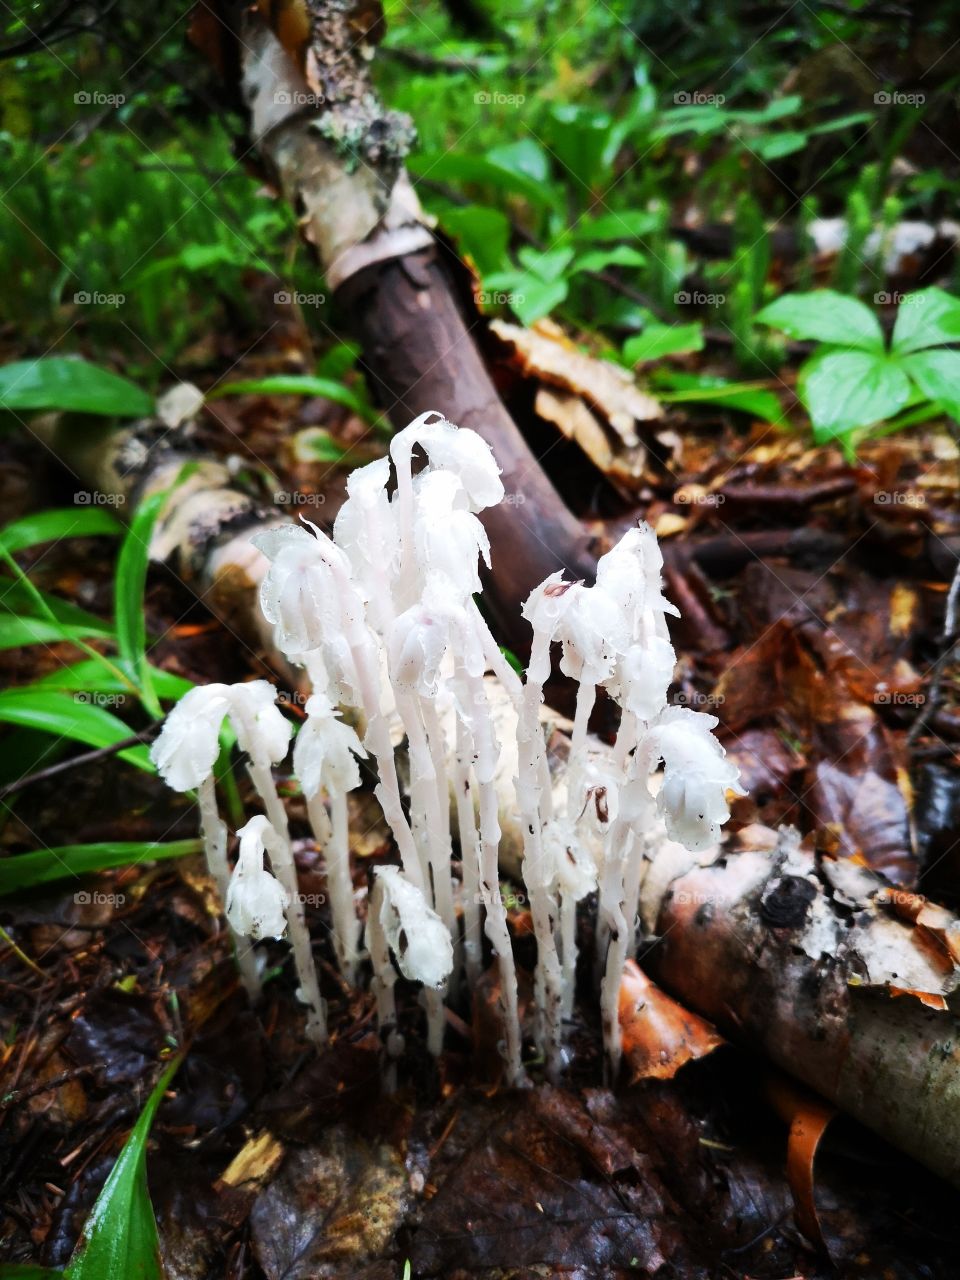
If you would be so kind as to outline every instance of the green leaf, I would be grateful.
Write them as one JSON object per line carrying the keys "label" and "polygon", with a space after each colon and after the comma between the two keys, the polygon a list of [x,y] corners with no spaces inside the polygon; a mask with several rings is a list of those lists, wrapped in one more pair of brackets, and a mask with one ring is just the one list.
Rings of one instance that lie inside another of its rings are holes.
{"label": "green leaf", "polygon": [[892,349],[899,353],[907,353],[922,349],[960,341],[960,300],[938,288],[932,287],[905,296],[900,300],[892,341]]}
{"label": "green leaf", "polygon": [[865,305],[856,299],[828,289],[807,293],[785,294],[761,310],[756,317],[757,322],[779,329],[798,340],[815,340],[846,348],[855,348],[873,351],[883,351],[883,335],[877,318]]}
{"label": "green leaf", "polygon": [[639,238],[659,230],[663,222],[663,214],[645,210],[625,210],[621,212],[612,212],[593,218],[582,218],[571,233],[577,241],[605,242]]}
{"label": "green leaf", "polygon": [[47,884],[148,861],[168,860],[199,853],[204,843],[198,838],[164,842],[117,842],[60,846],[0,857],[0,896]]}
{"label": "green leaf", "polygon": [[554,197],[548,185],[486,159],[452,152],[441,153],[436,152],[411,155],[408,159],[409,168],[419,177],[442,182],[446,181],[475,183],[492,186],[499,189],[516,192],[538,207],[546,207],[553,203]]}
{"label": "green leaf", "polygon": [[492,148],[487,153],[487,160],[499,168],[530,179],[537,183],[543,183],[548,180],[550,164],[548,155],[544,148],[532,137],[526,137],[517,141]]}
{"label": "green leaf", "polygon": [[72,643],[105,634],[101,627],[73,625],[30,616],[0,615],[0,651],[37,644],[51,645],[61,643]]}
{"label": "green leaf", "polygon": [[702,403],[740,411],[767,422],[778,423],[784,416],[782,405],[774,392],[756,383],[744,382],[731,382],[721,377],[670,371],[664,378],[655,380],[656,396],[665,403]]}
{"label": "green leaf", "polygon": [[890,417],[903,407],[910,395],[910,384],[904,371],[897,362],[883,354],[854,351],[829,351],[808,361],[801,371],[799,388],[801,398],[811,417],[815,439],[820,443]]}
{"label": "green leaf", "polygon": [[273,395],[288,395],[324,398],[347,407],[367,422],[374,422],[377,417],[376,412],[355,393],[341,383],[331,379],[307,375],[277,375],[257,379],[241,380],[219,385],[208,394],[208,399],[217,399],[225,396],[254,394]]}
{"label": "green leaf", "polygon": [[66,1280],[163,1280],[156,1222],[148,1191],[146,1175],[146,1143],[159,1104],[182,1060],[179,1054],[166,1068],[151,1093],[87,1219],[80,1242],[64,1274]]}
{"label": "green leaf", "polygon": [[63,1272],[30,1264],[11,1264],[0,1266],[0,1280],[59,1280]]}
{"label": "green leaf", "polygon": [[86,628],[90,634],[112,635],[112,628],[109,623],[77,605],[52,594],[42,591],[34,585],[27,586],[25,579],[9,579],[0,574],[0,610],[21,616],[36,614],[39,607],[45,618],[73,627]]}
{"label": "green leaf", "polygon": [[523,246],[518,253],[518,259],[528,272],[545,282],[553,282],[562,278],[574,255],[574,249],[567,247],[554,249],[546,252],[537,251],[530,246]]}
{"label": "green leaf", "polygon": [[568,286],[567,280],[545,281],[531,274],[526,274],[518,278],[509,298],[509,305],[523,325],[532,325],[537,320],[548,314],[567,298]]}
{"label": "green leaf", "polygon": [[[86,659],[51,672],[35,681],[30,687],[52,688],[70,692],[81,691],[109,694],[130,694],[130,684],[115,677],[97,661]],[[150,664],[150,678],[158,697],[176,701],[193,687],[193,681]],[[131,681],[135,681],[135,673],[119,659],[115,665]]]}
{"label": "green leaf", "polygon": [[102,507],[91,507],[54,509],[26,516],[7,525],[0,533],[0,547],[11,554],[31,546],[68,537],[80,537],[118,534],[123,527],[117,517]]}
{"label": "green leaf", "polygon": [[704,343],[702,326],[698,321],[688,324],[666,325],[653,323],[646,326],[641,333],[628,339],[623,348],[623,361],[629,366],[670,355],[702,350]]}
{"label": "green leaf", "polygon": [[760,136],[750,141],[748,145],[750,149],[764,161],[770,161],[785,157],[802,150],[808,142],[808,133],[797,131],[783,131]]}
{"label": "green leaf", "polygon": [[926,397],[933,401],[938,401],[953,418],[960,419],[960,352],[946,349],[933,349],[910,354],[902,358],[900,363]]}
{"label": "green leaf", "polygon": [[[0,691],[0,722],[19,725],[70,738],[98,748],[111,746],[131,736],[131,730],[118,718],[102,708],[84,700],[82,694],[75,695],[31,686]],[[118,753],[121,758],[149,772],[154,772],[146,747],[138,745],[126,748]]]}
{"label": "green leaf", "polygon": [[120,658],[134,674],[146,709],[156,718],[163,714],[152,684],[150,669],[146,656],[146,628],[144,610],[144,595],[152,535],[157,518],[168,496],[168,490],[152,494],[140,503],[121,546],[114,583],[114,600],[117,646]]}
{"label": "green leaf", "polygon": [[457,241],[459,245],[476,263],[482,275],[499,269],[506,259],[510,233],[510,223],[501,211],[481,205],[473,204],[468,206],[447,208],[440,216],[441,226]]}
{"label": "green leaf", "polygon": [[129,381],[84,360],[47,357],[31,361],[18,361],[0,368],[0,408],[12,410],[60,410],[112,416],[137,417],[151,415],[154,409],[153,398]]}
{"label": "green leaf", "polygon": [[595,272],[601,271],[612,265],[634,267],[644,266],[646,262],[644,255],[627,245],[617,245],[609,249],[595,249],[585,253],[575,261],[571,269],[571,274],[590,271]]}

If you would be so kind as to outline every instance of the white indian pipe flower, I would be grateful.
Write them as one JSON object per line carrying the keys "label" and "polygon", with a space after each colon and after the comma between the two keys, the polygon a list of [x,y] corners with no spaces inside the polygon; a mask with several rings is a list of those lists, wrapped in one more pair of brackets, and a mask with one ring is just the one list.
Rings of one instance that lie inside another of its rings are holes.
{"label": "white indian pipe flower", "polygon": [[652,770],[661,759],[664,765],[664,781],[658,796],[658,807],[664,816],[669,837],[694,852],[708,848],[718,839],[720,826],[730,815],[725,791],[730,790],[741,796],[747,793],[738,784],[739,771],[736,765],[725,759],[724,749],[712,732],[719,722],[716,717],[672,705],[664,711],[645,736],[640,747],[645,761]]}
{"label": "white indian pipe flower", "polygon": [[398,566],[397,550],[399,537],[395,510],[388,497],[387,486],[390,476],[390,458],[384,457],[353,471],[346,483],[348,497],[337,515],[333,530],[334,541],[350,560],[354,577],[364,598],[370,605],[380,624],[385,622],[391,611],[389,597]]}
{"label": "white indian pipe flower", "polygon": [[230,686],[220,683],[194,687],[185,694],[169,713],[161,731],[150,751],[150,757],[164,781],[175,790],[182,792],[196,788],[211,775],[220,750],[219,737],[221,727],[230,707]]}
{"label": "white indian pipe flower", "polygon": [[414,538],[418,565],[422,579],[440,575],[450,584],[459,600],[481,591],[478,562],[481,557],[489,569],[490,565],[490,546],[487,534],[479,519],[471,511],[467,493],[458,477],[447,471],[428,471],[414,479]]}
{"label": "white indian pipe flower", "polygon": [[278,763],[286,756],[292,734],[292,725],[283,715],[276,703],[276,688],[268,681],[262,679],[228,686],[230,697],[230,718],[241,749],[257,762],[266,766]]}
{"label": "white indian pipe flower", "polygon": [[[663,565],[663,556],[653,529],[644,521],[625,533],[616,545],[597,562],[597,586],[618,601],[627,614],[632,632],[638,639],[643,620],[660,620],[667,614],[679,617],[679,609],[663,596],[661,576]],[[665,630],[658,629],[657,634],[666,636]]]}
{"label": "white indian pipe flower", "polygon": [[672,644],[667,639],[655,634],[643,642],[632,643],[618,660],[612,674],[605,683],[605,687],[621,708],[635,716],[639,721],[648,722],[654,720],[667,705],[667,691],[673,679],[676,657]]}
{"label": "white indian pipe flower", "polygon": [[573,824],[560,817],[544,825],[542,836],[545,863],[550,879],[549,887],[570,901],[579,901],[597,888],[597,868],[590,852],[579,838]]}
{"label": "white indian pipe flower", "polygon": [[470,509],[477,512],[499,503],[504,495],[499,468],[488,444],[474,431],[454,425],[435,412],[427,412],[394,435],[390,447],[391,456],[398,468],[409,468],[413,449],[418,444],[427,455],[430,470],[451,473],[459,479],[467,496]]}
{"label": "white indian pipe flower", "polygon": [[217,683],[192,688],[171,710],[151,751],[151,759],[168,785],[180,792],[197,788],[211,775],[220,750],[219,735],[224,719],[229,715],[241,748],[255,758],[274,764],[286,755],[292,729],[276,705],[276,690],[267,680],[230,685]]}
{"label": "white indian pipe flower", "polygon": [[328,672],[343,686],[343,699],[357,704],[356,678],[347,637],[364,621],[364,602],[353,581],[351,561],[322,531],[308,521],[304,521],[314,532],[295,526],[270,530],[254,536],[253,542],[272,563],[261,585],[260,604],[265,617],[275,625],[278,642],[285,653],[297,655],[320,649]]}
{"label": "white indian pipe flower", "polygon": [[266,817],[258,815],[237,831],[240,841],[238,860],[231,876],[226,898],[226,916],[232,928],[238,934],[258,940],[265,937],[281,938],[286,928],[286,910],[291,898],[279,881],[264,865],[265,843],[277,839],[276,833]]}
{"label": "white indian pipe flower", "polygon": [[332,796],[341,796],[361,785],[358,760],[367,755],[355,730],[339,718],[339,713],[324,694],[315,693],[306,701],[307,718],[298,735],[294,747],[294,771],[306,796],[313,797],[323,788]]}
{"label": "white indian pipe flower", "polygon": [[576,585],[570,592],[572,598],[559,623],[556,636],[562,643],[561,669],[565,674],[579,680],[589,679],[592,683],[602,683],[612,676],[617,660],[626,650],[631,640],[624,612],[616,598],[597,585],[591,588]]}
{"label": "white indian pipe flower", "polygon": [[397,867],[386,867],[375,870],[384,891],[380,923],[403,975],[410,980],[419,982],[428,988],[441,989],[453,969],[453,948],[449,932],[438,914],[429,907],[423,893],[401,874]]}

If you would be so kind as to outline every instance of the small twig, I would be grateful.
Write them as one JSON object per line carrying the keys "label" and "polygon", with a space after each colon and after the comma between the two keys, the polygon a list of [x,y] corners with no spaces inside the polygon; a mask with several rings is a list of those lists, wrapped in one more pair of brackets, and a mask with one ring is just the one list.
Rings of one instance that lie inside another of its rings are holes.
{"label": "small twig", "polygon": [[11,950],[26,966],[45,979],[47,976],[43,969],[30,957],[24,952],[4,928],[0,925],[0,938]]}
{"label": "small twig", "polygon": [[93,762],[142,743],[155,733],[159,726],[158,721],[138,733],[102,748],[97,748],[52,765],[9,783],[0,790],[0,799],[33,784],[77,767]]}
{"label": "small twig", "polygon": [[48,1080],[40,1081],[20,1089],[7,1093],[0,1097],[0,1110],[4,1109],[38,1095],[52,1090],[81,1076],[92,1073],[95,1069],[92,1065],[86,1065],[68,1070]]}

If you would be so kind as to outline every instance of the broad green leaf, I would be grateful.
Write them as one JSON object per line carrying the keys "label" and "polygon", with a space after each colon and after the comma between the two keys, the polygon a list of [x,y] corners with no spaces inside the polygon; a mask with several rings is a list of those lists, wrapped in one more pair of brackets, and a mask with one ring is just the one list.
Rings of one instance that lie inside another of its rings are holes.
{"label": "broad green leaf", "polygon": [[623,348],[623,361],[629,366],[670,355],[702,350],[704,343],[702,325],[697,321],[689,324],[666,325],[653,323],[646,326],[641,333],[628,339]]}
{"label": "broad green leaf", "polygon": [[567,247],[554,249],[546,252],[537,251],[530,246],[523,246],[518,253],[518,259],[527,271],[543,282],[552,282],[561,279],[574,256],[574,249]]}
{"label": "broad green leaf", "polygon": [[499,210],[475,204],[448,208],[440,216],[441,225],[458,243],[461,249],[473,259],[482,275],[499,269],[505,263],[510,235],[510,224],[505,215]]}
{"label": "broad green leaf", "polygon": [[[97,748],[111,746],[131,736],[131,730],[121,720],[104,709],[84,700],[82,694],[72,695],[57,691],[26,686],[0,691],[0,722],[19,725],[70,738]],[[139,745],[121,750],[118,755],[123,759],[149,772],[153,770],[146,748]]]}
{"label": "broad green leaf", "polygon": [[509,305],[523,324],[528,326],[549,313],[564,301],[568,293],[568,284],[566,280],[545,281],[531,274],[527,274],[519,277],[509,297]]}
{"label": "broad green leaf", "polygon": [[542,146],[531,136],[495,147],[488,151],[487,156],[488,161],[500,168],[532,180],[538,184],[548,181],[550,165],[548,154]]}
{"label": "broad green leaf", "polygon": [[86,1221],[80,1242],[64,1274],[66,1280],[163,1280],[156,1222],[148,1191],[146,1175],[146,1143],[159,1104],[182,1060],[180,1054],[167,1066],[150,1095]]}
{"label": "broad green leaf", "polygon": [[121,532],[123,526],[113,513],[99,506],[47,510],[23,517],[5,526],[0,533],[0,546],[11,555],[30,546],[71,537],[113,535]]}
{"label": "broad green leaf", "polygon": [[640,238],[658,230],[663,224],[664,218],[662,213],[644,210],[625,210],[621,212],[612,212],[593,218],[584,218],[579,221],[571,233],[577,241],[605,242]]}
{"label": "broad green leaf", "polygon": [[750,141],[748,145],[753,152],[766,162],[785,157],[802,150],[808,143],[808,133],[797,131],[782,131],[763,135]]}
{"label": "broad green leaf", "polygon": [[899,362],[927,398],[933,401],[938,401],[953,418],[960,419],[960,352],[946,349],[933,349],[911,353]]}
{"label": "broad green leaf", "polygon": [[892,341],[892,349],[899,353],[907,353],[922,349],[960,341],[960,300],[938,288],[932,287],[905,296],[900,300]]}
{"label": "broad green leaf", "polygon": [[599,272],[612,265],[634,267],[645,266],[646,259],[641,253],[627,245],[617,245],[609,249],[596,249],[588,251],[575,261],[571,269],[571,274],[590,271]]}
{"label": "broad green leaf", "polygon": [[346,406],[366,421],[373,422],[377,415],[357,394],[341,383],[332,379],[307,375],[277,375],[254,379],[237,381],[219,385],[208,394],[208,399],[217,399],[225,396],[254,394],[273,395],[288,395],[324,398]]}
{"label": "broad green leaf", "polygon": [[813,357],[801,370],[799,389],[801,398],[811,417],[815,438],[820,444],[835,436],[842,436],[859,427],[865,427],[892,416],[902,408],[910,396],[909,380],[900,365],[883,354],[857,351],[832,352]]}
{"label": "broad green leaf", "polygon": [[435,181],[467,182],[493,186],[499,189],[516,192],[538,207],[549,206],[554,198],[548,185],[483,158],[464,155],[453,152],[441,153],[435,152],[409,156],[408,163],[410,168],[419,178],[429,178]]}
{"label": "broad green leaf", "polygon": [[743,382],[731,382],[718,376],[671,372],[665,378],[656,380],[655,393],[663,403],[702,403],[741,411],[768,422],[778,423],[784,416],[783,409],[777,394],[757,383]]}
{"label": "broad green leaf", "polygon": [[856,299],[827,289],[807,293],[785,294],[761,310],[756,317],[757,322],[776,328],[799,340],[814,340],[842,347],[876,351],[883,351],[883,335],[877,318],[865,305]]}
{"label": "broad green leaf", "polygon": [[12,410],[59,410],[111,416],[146,416],[152,414],[155,405],[152,397],[129,381],[84,360],[47,357],[36,360],[15,362],[0,368],[0,408]]}
{"label": "broad green leaf", "polygon": [[121,546],[114,583],[114,604],[117,645],[120,657],[134,674],[146,708],[154,716],[161,716],[162,710],[152,684],[150,668],[146,656],[146,628],[144,612],[144,595],[151,541],[156,520],[169,494],[165,490],[153,494],[140,503]]}
{"label": "broad green leaf", "polygon": [[173,859],[198,853],[202,850],[202,839],[194,838],[167,842],[119,842],[58,846],[0,858],[0,896],[33,888],[37,886],[145,862]]}
{"label": "broad green leaf", "polygon": [[56,1270],[30,1264],[11,1264],[9,1265],[0,1265],[0,1280],[60,1280],[62,1273]]}

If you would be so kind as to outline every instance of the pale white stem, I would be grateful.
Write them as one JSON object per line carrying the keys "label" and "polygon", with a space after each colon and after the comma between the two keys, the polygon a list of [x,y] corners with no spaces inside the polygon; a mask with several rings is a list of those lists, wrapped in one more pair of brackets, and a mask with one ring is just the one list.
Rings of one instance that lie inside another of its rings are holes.
{"label": "pale white stem", "polygon": [[427,1018],[427,1044],[428,1052],[434,1057],[438,1057],[442,1054],[444,1034],[446,1023],[446,1016],[442,992],[429,988],[424,988],[423,995]]}
{"label": "pale white stem", "polygon": [[[227,829],[219,815],[217,803],[214,777],[211,773],[199,786],[198,795],[201,830],[208,871],[215,883],[222,905],[226,902],[230,878],[230,868],[227,858]],[[256,1002],[262,994],[262,986],[253,948],[249,940],[237,933],[227,921],[233,944],[242,983],[251,1001]]]}
{"label": "pale white stem", "polygon": [[577,948],[576,935],[577,913],[577,901],[572,895],[561,890],[559,906],[562,971],[562,994],[561,1009],[564,1018],[571,1018],[573,1010],[576,980]]}
{"label": "pale white stem", "polygon": [[397,974],[391,959],[389,946],[381,921],[385,889],[380,878],[375,876],[370,899],[366,930],[366,944],[373,969],[372,989],[376,1002],[378,1030],[385,1049],[384,1088],[387,1093],[395,1093],[397,1081],[397,1059],[403,1051],[403,1038],[398,1034],[394,986],[397,980]]}
{"label": "pale white stem", "polygon": [[397,612],[401,612],[413,604],[418,595],[418,571],[414,530],[414,500],[412,470],[412,448],[405,442],[395,441],[392,452],[397,478],[396,497],[400,546],[400,569],[399,574]]}
{"label": "pale white stem", "polygon": [[329,892],[334,946],[339,968],[350,986],[356,985],[357,976],[359,924],[356,913],[350,864],[348,821],[348,798],[346,792],[330,795],[331,814],[329,818],[320,793],[307,797],[308,813],[317,842],[323,851],[325,859],[327,887]]}
{"label": "pale white stem", "polygon": [[479,802],[481,855],[480,866],[481,889],[486,907],[484,928],[498,962],[504,1029],[504,1051],[508,1082],[518,1086],[526,1078],[522,1065],[516,972],[505,906],[499,888],[499,853],[500,831],[498,815],[498,797],[495,785],[497,753],[492,730],[492,720],[481,677],[467,676],[467,684],[473,709],[474,739]]}
{"label": "pale white stem", "polygon": [[326,1008],[322,997],[293,856],[290,844],[287,816],[279,796],[268,762],[250,759],[248,770],[277,838],[267,846],[273,872],[289,896],[289,903],[285,911],[299,989],[298,996],[309,1009],[306,1026],[306,1036],[319,1045],[327,1041]]}
{"label": "pale white stem", "polygon": [[[562,1071],[562,1023],[564,978],[556,943],[555,929],[558,913],[556,900],[548,886],[552,877],[545,865],[543,841],[543,808],[550,790],[542,788],[542,779],[548,769],[539,712],[542,699],[542,685],[528,677],[521,706],[518,728],[518,760],[517,801],[522,823],[524,852],[523,875],[531,903],[531,912],[537,944],[535,980],[537,1043],[546,1060],[548,1077],[557,1081]],[[543,639],[535,635],[534,646]]]}
{"label": "pale white stem", "polygon": [[[595,934],[595,976],[602,974],[606,964],[610,940],[610,913],[606,908],[605,891],[610,901],[623,900],[621,909],[626,910],[625,904],[627,900],[623,859],[613,870],[612,877],[608,877],[607,870],[614,856],[612,852],[614,841],[617,837],[614,830],[608,830],[604,840],[603,872],[599,887],[598,904]],[[626,780],[626,771],[629,754],[637,743],[638,723],[636,716],[623,709],[612,754],[611,765],[613,772]],[[636,868],[636,898],[639,899],[639,863]],[[632,930],[632,916],[627,913],[628,928]],[[622,878],[618,884],[617,875]],[[615,829],[620,825],[614,824]]]}
{"label": "pale white stem", "polygon": [[473,751],[472,737],[462,719],[457,716],[456,743],[455,790],[462,873],[462,893],[464,928],[463,955],[468,986],[474,991],[482,971],[482,947],[479,893],[480,845],[476,822],[470,764]]}
{"label": "pale white stem", "polygon": [[[601,989],[601,1013],[604,1044],[609,1066],[611,1082],[615,1082],[618,1076],[621,1058],[621,1031],[619,1019],[619,994],[631,933],[624,911],[622,866],[628,849],[620,847],[616,861],[620,865],[611,869],[612,886],[605,883],[600,887],[604,902],[603,911],[607,922],[608,948]],[[628,847],[635,840],[629,829],[625,834],[625,843]]]}

